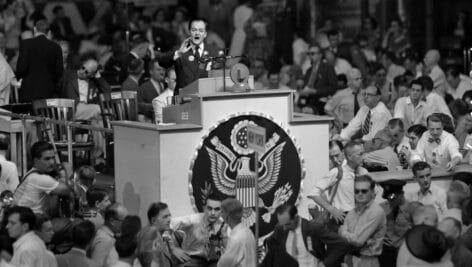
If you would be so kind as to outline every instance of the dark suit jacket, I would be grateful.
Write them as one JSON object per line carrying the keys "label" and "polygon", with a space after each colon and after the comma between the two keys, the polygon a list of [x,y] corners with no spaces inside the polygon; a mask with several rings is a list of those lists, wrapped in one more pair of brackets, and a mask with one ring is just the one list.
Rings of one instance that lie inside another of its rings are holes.
{"label": "dark suit jacket", "polygon": [[74,249],[71,250],[65,254],[55,255],[57,262],[58,267],[97,267],[100,265],[94,261],[90,259],[84,254],[83,254],[79,251],[78,251]]}
{"label": "dark suit jacket", "polygon": [[[336,267],[340,266],[344,259],[344,256],[350,251],[350,247],[348,243],[336,233],[331,232],[324,226],[301,218],[301,230],[306,249],[314,256],[322,261],[326,267]],[[288,230],[285,230],[281,225],[277,225],[272,235],[268,238],[267,243],[269,250],[281,250],[285,251],[285,247],[288,234]],[[307,246],[309,237],[311,241],[312,250]]]}
{"label": "dark suit jacket", "polygon": [[[148,80],[139,87],[137,95],[138,105],[138,109],[139,113],[143,114],[150,118],[153,118],[154,110],[153,112],[152,100],[159,95],[155,88],[153,84],[150,80]],[[164,91],[164,88],[160,87],[162,88],[158,88],[160,92]]]}
{"label": "dark suit jacket", "polygon": [[[317,95],[320,97],[324,97],[332,95],[336,92],[337,88],[337,81],[336,74],[333,67],[327,63],[323,62],[320,62],[314,84],[314,88],[318,90]],[[312,67],[311,66],[306,72],[304,79],[306,86],[308,82],[312,71]]]}
{"label": "dark suit jacket", "polygon": [[[63,77],[62,82],[62,88],[61,92],[60,97],[64,98],[75,99],[78,103],[79,99],[78,78],[76,70],[66,70]],[[110,85],[106,82],[104,78],[100,77],[101,78],[93,78],[89,80],[89,90],[87,96],[87,103],[98,103],[98,94],[111,91]]]}
{"label": "dark suit jacket", "polygon": [[139,87],[138,83],[135,82],[132,78],[128,77],[122,84],[121,87],[121,91],[135,91],[137,92]]}
{"label": "dark suit jacket", "polygon": [[[203,65],[195,60],[189,60],[189,58],[193,58],[193,50],[191,49],[175,60],[173,60],[174,55],[174,51],[158,55],[157,57],[159,62],[162,67],[168,68],[173,65],[175,68],[177,79],[175,88],[174,95],[178,95],[180,89],[184,87],[201,77],[207,77],[208,74]],[[205,43],[204,46],[204,51],[207,51],[209,57],[214,57],[218,55],[218,48],[212,45]],[[212,68],[218,67],[218,64],[213,64]]]}
{"label": "dark suit jacket", "polygon": [[[73,28],[72,28],[70,19],[67,17],[63,17],[65,18],[59,19],[55,18],[51,23],[50,27],[51,31],[52,32],[55,39],[67,39],[71,36],[75,34]],[[61,32],[61,24],[64,30],[64,33]]]}
{"label": "dark suit jacket", "polygon": [[34,38],[25,40],[20,43],[19,54],[16,70],[16,75],[17,79],[23,79],[19,95],[20,102],[30,102],[37,99],[52,98],[58,95],[59,82],[63,73],[63,64],[61,48],[58,44],[47,39],[43,34]]}

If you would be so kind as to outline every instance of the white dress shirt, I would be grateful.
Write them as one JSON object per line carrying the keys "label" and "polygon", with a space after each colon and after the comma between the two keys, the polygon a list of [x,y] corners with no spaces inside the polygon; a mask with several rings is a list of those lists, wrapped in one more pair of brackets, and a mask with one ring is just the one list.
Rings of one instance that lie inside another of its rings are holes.
{"label": "white dress shirt", "polygon": [[[344,123],[349,123],[353,118],[355,116],[354,111],[354,97],[353,90],[349,87],[344,89],[343,89],[336,92],[331,99],[328,100],[324,108],[326,112],[335,116],[339,120]],[[364,104],[363,98],[360,92],[357,95],[357,99],[359,104],[359,108],[363,106]]]}
{"label": "white dress shirt", "polygon": [[394,118],[401,118],[405,124],[405,129],[407,129],[411,126],[415,124],[419,124],[426,125],[426,102],[420,100],[416,107],[413,104],[410,97],[402,97],[398,99],[395,105],[394,112]]}
{"label": "white dress shirt", "polygon": [[451,134],[443,130],[440,139],[440,143],[438,144],[435,142],[430,143],[429,140],[432,137],[429,131],[425,132],[418,142],[417,147],[412,153],[410,161],[412,162],[421,161],[425,161],[434,167],[446,167],[447,163],[451,161],[454,157],[460,157],[462,160],[462,155],[459,151],[459,144],[455,137]]}
{"label": "white dress shirt", "polygon": [[434,84],[434,89],[438,91],[439,92],[445,92],[446,90],[446,77],[444,71],[437,65],[435,65],[431,70],[431,71],[429,74],[430,78],[433,80]]}
{"label": "white dress shirt", "polygon": [[8,161],[5,157],[5,156],[0,154],[1,175],[0,176],[0,192],[2,192],[6,190],[10,190],[11,192],[15,191],[19,183],[18,171],[17,167],[14,162]]}
{"label": "white dress shirt", "polygon": [[221,257],[217,265],[219,267],[255,267],[257,258],[256,251],[256,241],[250,229],[246,227],[241,223],[239,223],[230,232],[225,252]]}
{"label": "white dress shirt", "polygon": [[[354,180],[355,176],[364,175],[368,173],[367,170],[360,166],[357,170],[352,169],[346,162],[342,166],[343,174],[338,186],[336,193],[333,199],[332,206],[344,212],[350,211],[355,207],[354,194]],[[335,184],[337,180],[338,168],[332,168],[328,173],[328,174],[315,182],[315,185],[312,191],[309,195],[314,196],[322,196],[322,193],[326,195],[328,199],[331,199],[331,195],[328,194],[328,190],[332,188]]]}
{"label": "white dress shirt", "polygon": [[168,106],[167,99],[169,96],[173,96],[174,93],[173,90],[167,89],[164,91],[152,100],[153,109],[155,113],[155,119],[158,124],[163,122],[163,108]]}
{"label": "white dress shirt", "polygon": [[368,134],[363,136],[362,138],[364,141],[368,141],[372,140],[375,135],[378,131],[383,129],[387,126],[389,121],[392,117],[390,112],[387,108],[383,102],[379,102],[375,108],[371,109],[364,105],[360,108],[358,112],[345,128],[341,131],[340,135],[342,139],[348,140],[360,130],[361,130],[363,124],[370,109],[371,116],[370,122],[371,122],[370,130]]}
{"label": "white dress shirt", "polygon": [[89,85],[88,81],[79,78],[77,79],[78,83],[79,101],[84,103],[88,103],[87,102],[88,95]]}
{"label": "white dress shirt", "polygon": [[458,85],[455,89],[448,85],[448,93],[455,99],[461,99],[463,95],[466,91],[468,91],[472,90],[472,80],[468,77],[462,74],[460,74],[460,81]]}
{"label": "white dress shirt", "polygon": [[452,118],[453,118],[451,113],[443,97],[433,91],[427,96],[426,97],[426,104],[427,108],[426,113],[426,117],[434,113],[442,113],[447,115]]}
{"label": "white dress shirt", "polygon": [[395,64],[391,64],[388,69],[386,78],[389,82],[393,83],[393,81],[395,78],[396,77],[404,74],[405,72],[405,68],[399,65]]}
{"label": "white dress shirt", "polygon": [[11,259],[11,264],[15,266],[40,267],[57,267],[57,262],[54,256],[51,252],[47,250],[45,244],[32,230],[22,236],[17,240],[13,243],[13,247],[14,251],[12,261]]}
{"label": "white dress shirt", "polygon": [[438,217],[441,218],[447,209],[447,195],[445,190],[431,183],[429,190],[424,194],[419,190],[415,192],[405,193],[405,197],[409,202],[417,201],[425,205],[431,205],[435,207]]}
{"label": "white dress shirt", "polygon": [[[295,230],[289,232],[286,241],[286,249],[287,253],[291,255],[295,259],[296,259],[300,267],[312,267],[317,265],[317,259],[310,253],[306,247],[301,230],[301,220],[299,217],[299,222]],[[297,255],[292,255],[294,250],[293,246],[294,242],[294,237],[295,239]],[[308,242],[307,243],[308,246],[313,245]]]}

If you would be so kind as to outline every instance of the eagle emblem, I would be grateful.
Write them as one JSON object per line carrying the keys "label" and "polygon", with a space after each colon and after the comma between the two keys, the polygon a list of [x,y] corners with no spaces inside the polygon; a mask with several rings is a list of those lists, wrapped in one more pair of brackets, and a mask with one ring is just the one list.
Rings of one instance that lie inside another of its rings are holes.
{"label": "eagle emblem", "polygon": [[[255,210],[257,203],[259,207],[260,215],[259,225],[274,225],[275,221],[274,214],[277,207],[286,202],[295,203],[300,189],[301,175],[301,162],[296,148],[292,140],[283,129],[269,119],[253,115],[243,115],[241,116],[233,117],[214,128],[204,140],[197,152],[196,158],[192,164],[191,178],[193,199],[198,206],[203,206],[208,196],[214,194],[219,195],[221,199],[229,197],[234,197],[241,201],[244,207],[243,218],[243,223],[249,227],[253,226],[257,220]],[[247,129],[249,125],[264,127],[266,131],[266,137],[264,149],[259,155],[257,169],[255,171],[255,162],[254,151],[248,147],[248,138]],[[261,233],[265,233],[266,229],[262,226]],[[257,193],[256,190],[256,178],[257,180]]]}

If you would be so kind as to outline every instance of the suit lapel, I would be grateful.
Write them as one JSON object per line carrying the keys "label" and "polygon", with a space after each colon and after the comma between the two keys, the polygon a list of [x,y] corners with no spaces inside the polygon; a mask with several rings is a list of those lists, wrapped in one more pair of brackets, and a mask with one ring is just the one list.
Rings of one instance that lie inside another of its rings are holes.
{"label": "suit lapel", "polygon": [[73,72],[73,77],[72,82],[73,80],[72,87],[73,91],[80,100],[79,86],[78,83],[79,83],[78,78],[78,76],[76,72]]}

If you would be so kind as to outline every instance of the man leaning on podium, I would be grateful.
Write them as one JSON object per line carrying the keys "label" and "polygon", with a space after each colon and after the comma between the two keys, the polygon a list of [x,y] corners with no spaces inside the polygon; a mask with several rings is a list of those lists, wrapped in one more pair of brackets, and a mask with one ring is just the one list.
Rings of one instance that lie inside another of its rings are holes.
{"label": "man leaning on podium", "polygon": [[215,68],[214,63],[210,59],[218,56],[218,48],[205,42],[207,35],[206,29],[207,25],[206,21],[200,18],[197,18],[190,21],[189,26],[190,34],[191,36],[184,41],[178,50],[157,55],[158,60],[161,65],[166,68],[173,66],[175,67],[177,82],[174,95],[178,95],[180,90],[189,84],[201,77],[206,77],[208,71]]}

